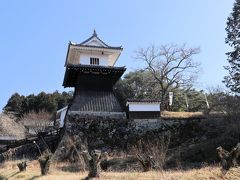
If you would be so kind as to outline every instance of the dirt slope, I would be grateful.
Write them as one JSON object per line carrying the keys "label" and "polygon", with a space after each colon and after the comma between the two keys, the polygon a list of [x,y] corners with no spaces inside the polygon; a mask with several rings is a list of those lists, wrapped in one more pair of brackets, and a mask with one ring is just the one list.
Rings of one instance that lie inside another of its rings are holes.
{"label": "dirt slope", "polygon": [[0,114],[0,137],[7,136],[14,137],[18,137],[16,138],[20,139],[25,137],[25,134],[26,130],[24,126],[16,122],[14,122],[16,121],[5,114]]}

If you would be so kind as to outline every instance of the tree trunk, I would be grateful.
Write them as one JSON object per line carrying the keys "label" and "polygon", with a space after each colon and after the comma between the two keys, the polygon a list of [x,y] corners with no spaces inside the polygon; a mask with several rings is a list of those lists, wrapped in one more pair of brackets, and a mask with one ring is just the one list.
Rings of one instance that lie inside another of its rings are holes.
{"label": "tree trunk", "polygon": [[240,156],[240,143],[239,143],[229,152],[222,148],[221,146],[216,149],[220,159],[221,159],[221,163],[222,167],[223,170],[228,171],[231,167],[238,166],[240,162],[239,163],[240,159],[239,160]]}
{"label": "tree trunk", "polygon": [[25,160],[24,162],[18,163],[17,165],[19,169],[20,172],[25,171],[26,171],[27,164]]}
{"label": "tree trunk", "polygon": [[43,175],[47,175],[49,171],[51,160],[50,160],[52,156],[52,153],[47,152],[45,153],[39,158],[39,162],[41,170],[41,174]]}
{"label": "tree trunk", "polygon": [[100,177],[101,167],[100,168],[101,156],[101,152],[97,150],[95,150],[91,152],[91,155],[89,155],[89,153],[85,151],[86,152],[83,152],[84,159],[88,165],[89,166],[89,170],[88,179],[98,177]]}
{"label": "tree trunk", "polygon": [[152,165],[152,160],[150,156],[144,157],[143,157],[139,155],[137,155],[137,158],[141,164],[143,168],[143,171],[146,172],[152,170],[153,164]]}

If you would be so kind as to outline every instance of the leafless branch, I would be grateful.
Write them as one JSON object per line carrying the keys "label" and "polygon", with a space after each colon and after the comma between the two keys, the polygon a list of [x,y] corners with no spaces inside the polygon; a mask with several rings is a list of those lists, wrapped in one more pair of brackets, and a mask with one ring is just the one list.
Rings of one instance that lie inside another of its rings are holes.
{"label": "leafless branch", "polygon": [[188,86],[192,84],[196,78],[196,75],[199,71],[200,64],[194,61],[193,61],[192,57],[200,52],[200,48],[186,48],[185,45],[180,46],[176,45],[163,45],[158,48],[153,45],[148,46],[150,47],[137,49],[135,58],[140,60],[146,63],[147,67],[146,68],[161,87],[161,98],[163,103],[164,99],[170,87],[172,89],[177,88],[180,86]]}

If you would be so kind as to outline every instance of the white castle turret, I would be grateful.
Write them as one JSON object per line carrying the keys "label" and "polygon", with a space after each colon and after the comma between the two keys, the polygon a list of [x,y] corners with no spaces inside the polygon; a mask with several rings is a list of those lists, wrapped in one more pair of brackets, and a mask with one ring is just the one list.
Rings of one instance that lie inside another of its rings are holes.
{"label": "white castle turret", "polygon": [[114,65],[119,57],[122,51],[122,47],[117,47],[109,46],[98,37],[95,29],[91,37],[79,44],[70,42],[68,48],[65,65],[66,69],[63,85],[65,87],[74,87],[74,99],[69,111],[75,112],[77,111],[83,114],[105,114],[103,113],[120,114],[125,115],[117,99],[113,93],[113,86],[119,79],[125,71],[127,69],[124,67],[115,67]]}

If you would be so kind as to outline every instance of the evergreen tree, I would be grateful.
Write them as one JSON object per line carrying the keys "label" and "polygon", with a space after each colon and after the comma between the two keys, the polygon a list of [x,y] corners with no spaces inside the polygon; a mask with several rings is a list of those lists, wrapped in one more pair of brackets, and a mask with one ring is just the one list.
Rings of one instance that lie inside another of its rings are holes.
{"label": "evergreen tree", "polygon": [[52,113],[59,109],[63,108],[63,107],[68,105],[71,101],[73,96],[73,92],[66,92],[60,93],[57,91],[53,92],[55,93],[48,93],[42,92],[37,95],[32,94],[27,96],[22,96],[17,93],[16,93],[11,96],[3,110],[6,112],[12,112],[16,114],[16,115],[20,117],[26,113],[33,112],[31,111],[35,112],[48,111],[46,112]]}
{"label": "evergreen tree", "polygon": [[227,71],[228,71],[229,75],[225,76],[223,81],[229,89],[230,88],[233,92],[240,93],[240,0],[236,0],[234,4],[233,10],[227,20],[227,28],[226,26],[227,37],[225,40],[225,42],[230,45],[229,46],[233,48],[233,50],[229,52],[226,53],[226,54],[228,58],[229,65],[224,67]]}
{"label": "evergreen tree", "polygon": [[6,112],[13,112],[18,116],[20,116],[22,113],[22,106],[25,99],[25,97],[24,96],[20,96],[18,93],[14,93],[10,98],[7,103],[7,105],[2,109]]}

